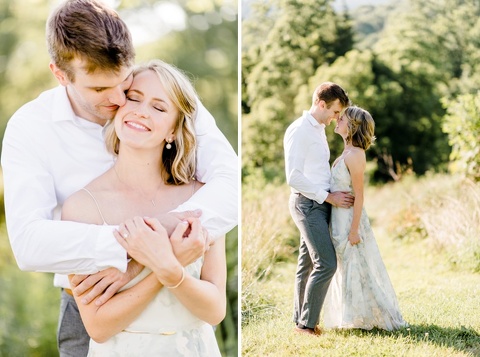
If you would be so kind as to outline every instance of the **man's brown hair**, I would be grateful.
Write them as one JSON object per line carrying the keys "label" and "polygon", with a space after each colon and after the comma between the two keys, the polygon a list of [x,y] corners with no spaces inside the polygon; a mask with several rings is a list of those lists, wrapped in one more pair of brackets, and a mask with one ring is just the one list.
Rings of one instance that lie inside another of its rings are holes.
{"label": "man's brown hair", "polygon": [[338,99],[342,107],[347,107],[350,103],[347,93],[343,89],[343,88],[336,84],[332,82],[324,82],[317,87],[314,92],[312,100],[312,103],[315,104],[322,100],[326,103],[328,109],[332,105],[335,100]]}
{"label": "man's brown hair", "polygon": [[131,67],[134,63],[135,53],[130,33],[126,25],[116,12],[97,0],[68,0],[63,3],[52,13],[47,22],[47,46],[52,61],[57,67],[65,72],[69,80],[73,82],[75,78],[70,63],[76,57],[82,59],[86,64],[85,70],[88,74],[97,70],[117,72],[124,66]]}

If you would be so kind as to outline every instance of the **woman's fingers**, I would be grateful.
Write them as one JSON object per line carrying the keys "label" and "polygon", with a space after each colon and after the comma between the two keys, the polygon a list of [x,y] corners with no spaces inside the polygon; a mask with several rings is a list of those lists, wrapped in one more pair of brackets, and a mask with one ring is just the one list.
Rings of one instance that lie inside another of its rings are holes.
{"label": "woman's fingers", "polygon": [[175,228],[171,236],[170,237],[171,240],[180,240],[184,238],[184,235],[187,229],[188,227],[189,229],[189,223],[186,221],[181,221]]}
{"label": "woman's fingers", "polygon": [[159,232],[157,233],[167,234],[167,232],[164,226],[160,223],[158,219],[149,217],[143,217],[142,219],[144,223],[148,226],[154,231]]}
{"label": "woman's fingers", "polygon": [[128,250],[128,244],[125,237],[120,232],[119,230],[114,230],[113,232],[114,236],[119,244],[126,250]]}

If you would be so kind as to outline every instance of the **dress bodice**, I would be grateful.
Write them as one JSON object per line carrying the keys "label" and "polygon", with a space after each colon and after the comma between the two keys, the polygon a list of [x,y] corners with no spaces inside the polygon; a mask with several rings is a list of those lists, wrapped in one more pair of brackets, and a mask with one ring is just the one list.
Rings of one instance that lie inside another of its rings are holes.
{"label": "dress bodice", "polygon": [[[175,296],[169,289],[164,287],[136,319],[128,327],[105,342],[101,344],[91,340],[88,357],[95,357],[166,356],[199,357],[217,357],[221,356],[215,336],[213,327],[192,314]],[[203,257],[185,268],[187,274],[199,279],[203,263]],[[151,269],[145,268],[137,277],[124,287],[124,290],[138,283],[151,273]]]}
{"label": "dress bodice", "polygon": [[[159,333],[169,332],[199,323],[204,323],[183,306],[168,288],[162,288],[155,298],[149,304],[137,319],[124,330],[128,332],[138,332]],[[193,263],[185,267],[186,273],[199,280],[203,261],[203,257]],[[151,273],[150,269],[145,267],[142,272],[123,288],[122,290],[130,288],[138,283]],[[158,311],[162,311],[162,318],[154,318],[158,315]]]}
{"label": "dress bodice", "polygon": [[339,191],[343,191],[352,192],[352,186],[351,177],[348,169],[343,158],[342,158],[332,167],[331,172],[330,188],[331,192]]}

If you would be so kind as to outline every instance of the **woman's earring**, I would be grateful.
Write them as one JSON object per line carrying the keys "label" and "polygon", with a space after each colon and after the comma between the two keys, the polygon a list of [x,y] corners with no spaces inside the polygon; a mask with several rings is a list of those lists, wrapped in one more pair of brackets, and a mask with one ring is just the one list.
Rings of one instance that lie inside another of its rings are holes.
{"label": "woman's earring", "polygon": [[166,149],[170,150],[168,149],[171,149],[172,146],[169,140],[168,142],[167,140]]}

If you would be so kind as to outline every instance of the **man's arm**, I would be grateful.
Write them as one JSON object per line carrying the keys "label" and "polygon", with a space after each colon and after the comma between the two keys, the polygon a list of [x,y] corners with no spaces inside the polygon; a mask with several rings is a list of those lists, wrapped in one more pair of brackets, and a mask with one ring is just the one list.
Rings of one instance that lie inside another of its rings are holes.
{"label": "man's arm", "polygon": [[308,198],[316,201],[321,204],[327,202],[335,206],[345,208],[349,208],[353,203],[354,198],[350,193],[341,191],[329,193],[329,192],[320,188],[306,177],[303,173],[306,158],[308,151],[308,144],[301,135],[294,135],[297,133],[287,132],[284,142],[285,154],[285,159],[286,179],[288,184]]}
{"label": "man's arm", "polygon": [[198,180],[205,183],[188,201],[178,207],[175,211],[187,211],[199,208],[203,212],[200,218],[203,225],[212,237],[219,237],[225,234],[238,224],[238,188],[239,184],[238,157],[226,138],[217,126],[213,117],[205,108],[202,103],[198,101],[199,108],[195,124],[197,143],[197,168],[196,172]]}
{"label": "man's arm", "polygon": [[5,133],[2,150],[2,161],[4,184],[6,219],[10,243],[20,269],[24,270],[65,274],[69,273],[90,274],[109,267],[115,267],[124,272],[127,266],[126,253],[116,241],[112,233],[113,227],[90,225],[71,222],[53,221],[54,213],[58,206],[55,179],[49,170],[50,161],[42,153],[32,129],[28,127],[28,121],[11,120]]}

